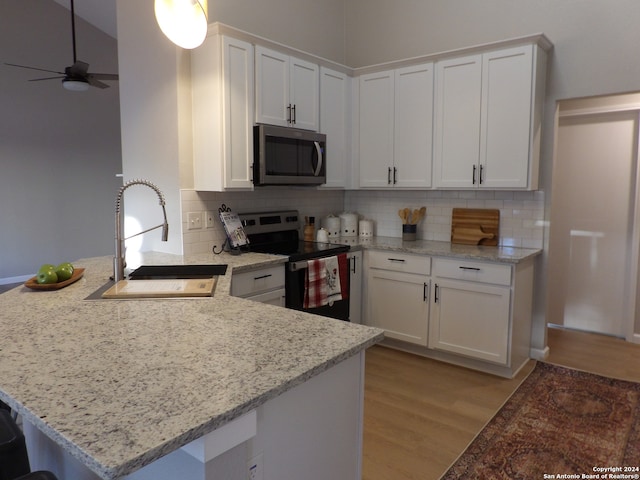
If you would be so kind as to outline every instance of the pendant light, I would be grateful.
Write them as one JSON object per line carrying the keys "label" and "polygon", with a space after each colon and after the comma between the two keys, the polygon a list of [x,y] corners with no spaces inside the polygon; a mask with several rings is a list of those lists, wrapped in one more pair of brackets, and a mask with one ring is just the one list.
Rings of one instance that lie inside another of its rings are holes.
{"label": "pendant light", "polygon": [[207,0],[155,0],[154,8],[156,19],[163,33],[176,45],[186,49],[192,49],[197,47],[203,43],[207,33],[208,22],[207,18],[208,14],[208,9]]}

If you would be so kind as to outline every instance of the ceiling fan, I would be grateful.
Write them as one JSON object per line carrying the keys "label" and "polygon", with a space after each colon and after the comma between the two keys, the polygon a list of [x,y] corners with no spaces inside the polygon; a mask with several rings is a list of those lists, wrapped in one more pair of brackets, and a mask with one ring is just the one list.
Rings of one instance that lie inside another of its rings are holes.
{"label": "ceiling fan", "polygon": [[92,73],[88,72],[89,64],[85,62],[77,60],[76,51],[76,42],[75,21],[74,0],[70,0],[71,12],[72,41],[73,55],[73,64],[65,68],[63,72],[50,70],[28,66],[8,63],[4,64],[11,66],[47,72],[58,74],[59,76],[32,79],[28,81],[39,81],[57,79],[62,79],[63,87],[69,90],[76,91],[86,91],[91,86],[103,89],[110,86],[100,80],[110,80],[117,81],[119,77],[115,74]]}

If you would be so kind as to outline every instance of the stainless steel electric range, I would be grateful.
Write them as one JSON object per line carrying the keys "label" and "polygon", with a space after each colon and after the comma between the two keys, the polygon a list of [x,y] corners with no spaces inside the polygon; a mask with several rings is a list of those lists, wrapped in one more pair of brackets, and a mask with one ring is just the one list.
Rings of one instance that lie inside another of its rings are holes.
{"label": "stainless steel electric range", "polygon": [[303,309],[305,289],[305,278],[308,260],[333,256],[350,251],[350,246],[346,245],[330,243],[305,241],[300,239],[301,220],[298,211],[294,210],[238,214],[249,241],[248,249],[254,252],[284,255],[288,257],[285,267],[285,295],[286,307],[307,312],[347,321],[349,320],[349,300],[345,299],[333,302],[332,304],[316,308]]}

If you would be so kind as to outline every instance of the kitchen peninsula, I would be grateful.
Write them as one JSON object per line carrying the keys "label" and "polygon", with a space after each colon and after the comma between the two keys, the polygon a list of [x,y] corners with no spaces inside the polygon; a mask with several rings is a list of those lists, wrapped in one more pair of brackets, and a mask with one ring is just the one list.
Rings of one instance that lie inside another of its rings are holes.
{"label": "kitchen peninsula", "polygon": [[73,264],[86,270],[81,280],[61,290],[34,291],[22,286],[0,295],[0,398],[17,411],[24,422],[32,468],[56,467],[60,480],[170,478],[193,479],[246,479],[248,460],[256,457],[265,479],[276,478],[285,467],[293,478],[340,478],[359,478],[361,453],[364,350],[382,339],[383,331],[229,296],[232,272],[284,263],[284,257],[251,253],[235,256],[150,254],[140,262],[146,264],[217,263],[230,265],[226,275],[219,277],[213,298],[183,299],[85,300],[107,281],[112,269],[111,257],[80,259]]}

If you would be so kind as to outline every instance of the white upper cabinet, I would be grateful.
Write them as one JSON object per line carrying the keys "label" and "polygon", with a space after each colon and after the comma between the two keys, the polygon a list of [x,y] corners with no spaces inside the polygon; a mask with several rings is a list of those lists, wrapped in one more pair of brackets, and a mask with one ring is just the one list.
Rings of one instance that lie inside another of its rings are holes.
{"label": "white upper cabinet", "polygon": [[434,163],[434,185],[441,188],[536,189],[538,185],[539,140],[545,75],[546,53],[535,44],[516,47],[458,58],[443,60],[436,63]]}
{"label": "white upper cabinet", "polygon": [[420,65],[395,70],[395,100],[394,151],[395,187],[422,188],[431,186],[432,158],[433,91],[434,79],[434,68],[432,62]]}
{"label": "white upper cabinet", "polygon": [[409,67],[363,75],[359,78],[359,151],[360,187],[393,188],[427,188],[431,186],[433,95],[433,63],[428,63]]}
{"label": "white upper cabinet", "polygon": [[340,188],[349,187],[348,182],[350,175],[349,168],[350,164],[349,159],[350,150],[349,145],[351,139],[350,132],[350,77],[343,73],[322,66],[320,70],[320,132],[326,134],[327,138],[326,151],[326,180],[325,187]]}
{"label": "white upper cabinet", "polygon": [[254,83],[254,57],[253,46],[249,43],[217,34],[209,36],[201,47],[191,52],[192,83],[193,146],[194,164],[194,188],[198,190],[221,191],[233,189],[253,189],[252,175],[253,153]]}
{"label": "white upper cabinet", "polygon": [[256,45],[255,54],[256,92],[256,122],[274,125],[286,126],[309,130],[317,131],[319,127],[319,69],[318,65]]}
{"label": "white upper cabinet", "polygon": [[392,177],[394,121],[394,71],[384,71],[361,76],[359,80],[359,147],[360,169],[360,187],[377,187],[384,188],[392,186]]}

